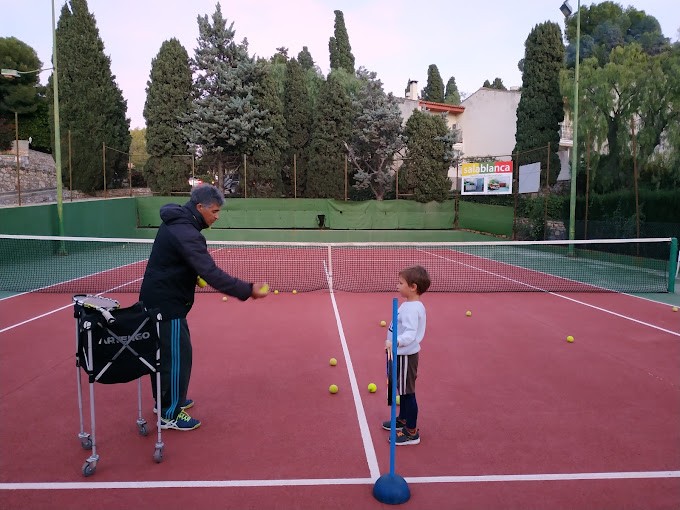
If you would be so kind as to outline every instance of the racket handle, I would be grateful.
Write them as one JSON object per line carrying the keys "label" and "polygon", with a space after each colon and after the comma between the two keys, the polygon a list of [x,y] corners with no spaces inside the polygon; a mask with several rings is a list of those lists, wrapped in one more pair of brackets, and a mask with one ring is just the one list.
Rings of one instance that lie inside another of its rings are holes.
{"label": "racket handle", "polygon": [[99,308],[99,311],[105,319],[108,324],[112,324],[115,320],[111,313],[104,309]]}

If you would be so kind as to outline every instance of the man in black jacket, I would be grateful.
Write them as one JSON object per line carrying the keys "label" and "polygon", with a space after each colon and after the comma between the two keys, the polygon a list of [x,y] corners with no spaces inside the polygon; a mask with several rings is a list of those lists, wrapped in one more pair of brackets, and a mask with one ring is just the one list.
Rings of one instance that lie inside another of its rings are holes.
{"label": "man in black jacket", "polygon": [[[268,287],[264,284],[253,284],[231,276],[218,267],[207,249],[207,243],[200,231],[217,221],[224,197],[215,186],[201,185],[193,188],[190,199],[185,205],[167,204],[159,210],[162,221],[154,242],[141,287],[139,299],[149,308],[158,308],[162,315],[160,327],[161,363],[161,429],[192,430],[199,427],[201,423],[184,411],[193,405],[193,401],[187,399],[187,391],[190,378],[192,361],[192,347],[186,317],[194,302],[195,287],[199,276],[216,290],[244,301],[249,298],[258,299],[266,296]],[[156,395],[156,378],[151,377],[154,399]]]}

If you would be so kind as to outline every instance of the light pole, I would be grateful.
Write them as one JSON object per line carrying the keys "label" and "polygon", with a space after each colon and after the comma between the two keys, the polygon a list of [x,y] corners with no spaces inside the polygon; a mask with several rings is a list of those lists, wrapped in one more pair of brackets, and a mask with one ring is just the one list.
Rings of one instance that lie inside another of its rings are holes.
{"label": "light pole", "polygon": [[[580,54],[580,0],[577,1],[576,23],[577,21],[576,32],[575,78],[574,89],[573,110],[573,128],[571,162],[571,184],[569,230],[569,240],[575,240],[575,219],[576,197],[576,182],[578,159],[578,122],[579,100],[579,76]],[[565,1],[560,8],[565,17],[565,30],[566,28],[566,19],[572,14],[572,10],[567,0]],[[569,253],[573,254],[574,248],[573,244],[569,244]]]}
{"label": "light pole", "polygon": [[56,33],[56,25],[54,5],[54,0],[51,1],[52,12],[53,61],[53,100],[54,116],[55,150],[55,161],[57,196],[58,236],[64,236],[63,215],[62,178],[61,143],[60,132],[59,109],[58,76],[57,54]]}

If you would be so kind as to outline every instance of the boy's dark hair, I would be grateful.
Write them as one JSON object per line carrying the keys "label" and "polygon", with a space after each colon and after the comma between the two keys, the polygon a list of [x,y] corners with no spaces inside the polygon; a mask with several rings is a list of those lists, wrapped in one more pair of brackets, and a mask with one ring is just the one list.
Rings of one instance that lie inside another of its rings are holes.
{"label": "boy's dark hair", "polygon": [[416,284],[417,292],[420,295],[424,293],[429,289],[431,282],[430,277],[426,269],[419,265],[409,267],[399,272],[399,276],[403,278],[409,286],[415,284]]}
{"label": "boy's dark hair", "polygon": [[206,207],[217,205],[221,207],[224,203],[224,197],[215,186],[208,184],[201,184],[193,188],[191,192],[190,201],[196,205],[201,204]]}

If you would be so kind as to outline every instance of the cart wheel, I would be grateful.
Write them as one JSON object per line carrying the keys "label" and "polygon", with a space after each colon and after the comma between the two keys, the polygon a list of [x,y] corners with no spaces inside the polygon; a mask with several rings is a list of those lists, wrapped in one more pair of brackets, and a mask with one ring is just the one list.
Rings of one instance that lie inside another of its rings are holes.
{"label": "cart wheel", "polygon": [[92,475],[96,470],[96,462],[87,462],[87,460],[83,466],[82,471],[82,472],[85,477],[88,477]]}
{"label": "cart wheel", "polygon": [[154,454],[153,458],[156,463],[161,463],[163,459],[163,453],[161,448],[156,448]]}
{"label": "cart wheel", "polygon": [[86,450],[91,450],[93,445],[92,440],[89,436],[88,438],[82,439],[81,442],[81,447]]}
{"label": "cart wheel", "polygon": [[148,434],[148,430],[146,426],[146,424],[142,424],[138,426],[139,432],[139,434],[143,436],[147,436]]}

